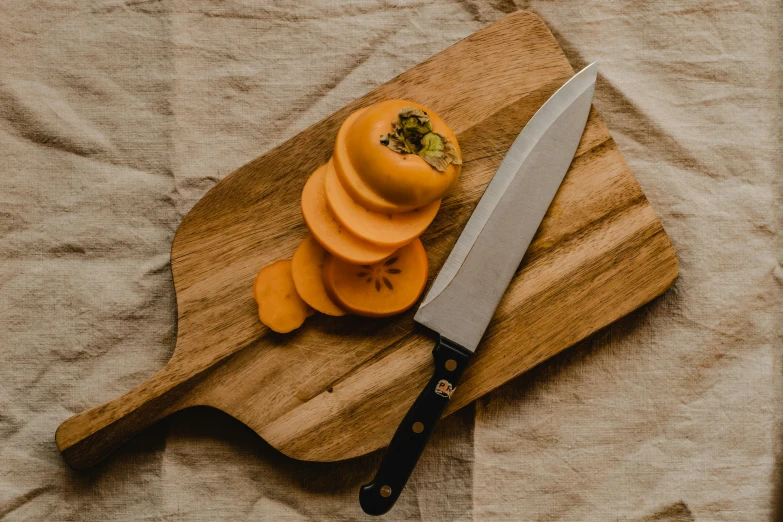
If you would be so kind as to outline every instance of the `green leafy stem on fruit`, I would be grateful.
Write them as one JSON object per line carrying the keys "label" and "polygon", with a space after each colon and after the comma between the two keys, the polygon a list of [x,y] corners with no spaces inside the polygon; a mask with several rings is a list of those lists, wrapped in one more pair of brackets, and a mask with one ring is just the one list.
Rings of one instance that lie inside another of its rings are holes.
{"label": "green leafy stem on fruit", "polygon": [[449,164],[461,164],[462,162],[455,146],[440,134],[434,132],[430,119],[426,112],[420,109],[411,107],[406,107],[400,110],[397,120],[392,122],[392,132],[381,137],[380,141],[390,149],[401,154],[415,154],[423,158],[426,162],[439,171],[444,172]]}

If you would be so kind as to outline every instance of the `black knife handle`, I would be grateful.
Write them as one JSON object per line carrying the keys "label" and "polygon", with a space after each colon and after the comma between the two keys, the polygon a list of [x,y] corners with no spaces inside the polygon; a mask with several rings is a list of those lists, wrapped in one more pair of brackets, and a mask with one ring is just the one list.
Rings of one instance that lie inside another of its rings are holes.
{"label": "black knife handle", "polygon": [[472,352],[442,337],[433,350],[435,365],[432,377],[404,417],[393,437],[373,481],[361,487],[359,496],[360,504],[364,512],[370,515],[382,515],[391,509],[405,486],[433,430],[470,359]]}

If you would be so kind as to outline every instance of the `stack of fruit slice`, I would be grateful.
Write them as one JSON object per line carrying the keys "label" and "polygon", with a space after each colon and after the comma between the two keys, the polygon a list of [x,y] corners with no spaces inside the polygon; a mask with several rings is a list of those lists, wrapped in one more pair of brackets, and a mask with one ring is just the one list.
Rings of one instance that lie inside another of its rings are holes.
{"label": "stack of fruit slice", "polygon": [[339,130],[332,159],[314,171],[303,188],[301,203],[304,220],[311,234],[303,240],[290,260],[279,261],[260,270],[254,288],[261,321],[274,331],[285,333],[299,327],[314,310],[333,316],[352,314],[374,317],[384,317],[404,312],[419,299],[427,280],[428,266],[426,254],[419,238],[437,214],[442,198],[456,182],[461,168],[461,153],[455,135],[439,117],[422,106],[406,100],[389,100],[358,110],[349,116]]}

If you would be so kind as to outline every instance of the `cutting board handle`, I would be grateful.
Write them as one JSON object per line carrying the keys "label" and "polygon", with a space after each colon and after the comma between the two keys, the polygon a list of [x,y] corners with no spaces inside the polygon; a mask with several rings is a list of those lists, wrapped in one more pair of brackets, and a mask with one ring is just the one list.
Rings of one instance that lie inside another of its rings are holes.
{"label": "cutting board handle", "polygon": [[57,445],[66,462],[75,469],[82,469],[93,465],[102,460],[118,447],[139,432],[172,413],[187,406],[184,401],[185,395],[192,387],[193,378],[189,379],[179,371],[175,371],[170,363],[147,380],[128,392],[110,401],[80,413],[68,419],[59,426],[55,435]]}

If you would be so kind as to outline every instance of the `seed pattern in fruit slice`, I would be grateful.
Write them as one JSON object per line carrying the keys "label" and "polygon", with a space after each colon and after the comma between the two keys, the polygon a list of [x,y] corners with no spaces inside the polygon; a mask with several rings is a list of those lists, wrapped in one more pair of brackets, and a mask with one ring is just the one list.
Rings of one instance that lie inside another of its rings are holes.
{"label": "seed pattern in fruit slice", "polygon": [[373,317],[384,317],[399,314],[414,305],[421,295],[428,277],[428,261],[421,241],[417,239],[411,243],[399,249],[389,258],[377,263],[357,265],[348,263],[336,258],[328,258],[324,265],[323,280],[328,294],[338,306],[357,315]]}
{"label": "seed pattern in fruit slice", "polygon": [[258,312],[260,321],[274,331],[280,333],[287,333],[301,326],[307,317],[313,314],[313,309],[297,294],[292,275],[292,260],[280,260],[264,267],[259,271],[254,284],[254,296],[258,304]]}
{"label": "seed pattern in fruit slice", "polygon": [[386,213],[399,213],[414,210],[414,206],[397,205],[385,199],[379,195],[363,181],[353,166],[350,159],[347,146],[347,133],[356,119],[366,108],[362,108],[349,115],[340,128],[336,138],[334,152],[334,163],[336,172],[345,189],[353,199],[364,207],[377,212]]}
{"label": "seed pattern in fruit slice", "polygon": [[329,208],[341,224],[356,236],[367,241],[384,246],[399,247],[409,243],[424,232],[436,215],[440,206],[440,199],[419,209],[397,214],[385,214],[366,209],[353,200],[341,184],[334,167],[332,159],[327,165],[325,185],[327,203]]}
{"label": "seed pattern in fruit slice", "polygon": [[322,274],[325,260],[329,255],[311,236],[307,236],[300,244],[292,257],[292,275],[297,292],[304,301],[313,308],[325,314],[333,316],[342,316],[347,313],[340,308],[329,298],[324,287]]}
{"label": "seed pattern in fruit slice", "polygon": [[305,185],[302,194],[302,212],[306,224],[316,241],[330,253],[350,263],[363,264],[370,264],[381,260],[392,254],[394,247],[387,247],[374,244],[361,239],[351,233],[344,227],[340,223],[329,209],[326,202],[325,183],[326,163],[313,173]]}

